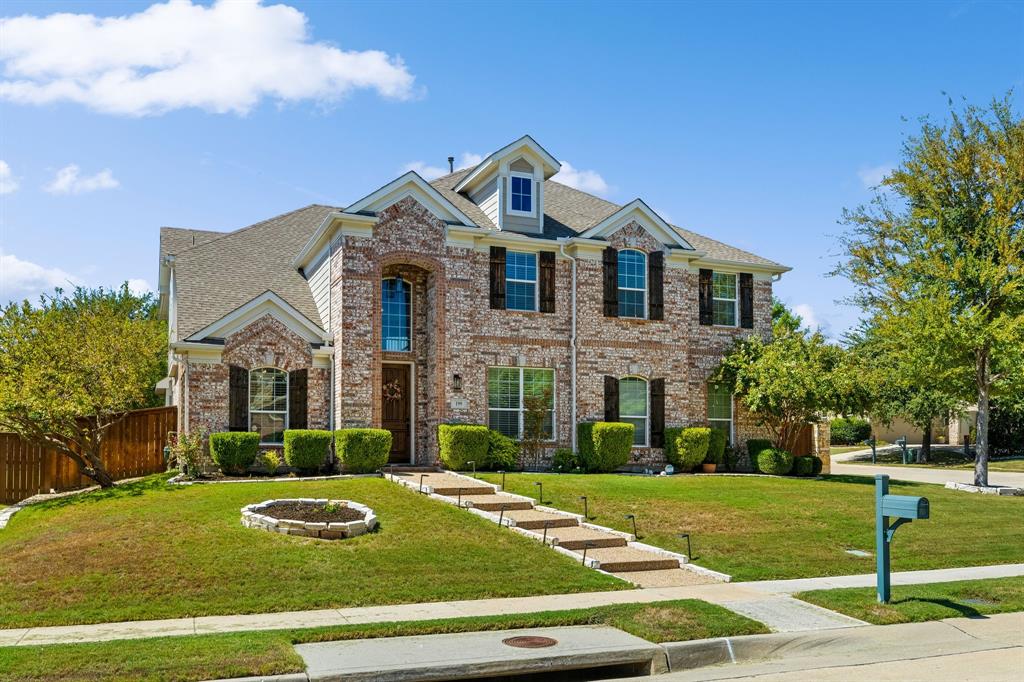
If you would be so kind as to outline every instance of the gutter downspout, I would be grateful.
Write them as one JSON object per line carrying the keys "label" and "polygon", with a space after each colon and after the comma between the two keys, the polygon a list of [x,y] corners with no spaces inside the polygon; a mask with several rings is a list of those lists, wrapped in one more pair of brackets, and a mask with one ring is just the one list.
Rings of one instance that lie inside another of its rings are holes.
{"label": "gutter downspout", "polygon": [[571,446],[574,454],[577,450],[577,259],[573,256],[569,255],[565,249],[566,242],[562,241],[560,245],[560,251],[563,256],[571,260],[572,283],[571,296],[571,336],[570,340],[571,354]]}

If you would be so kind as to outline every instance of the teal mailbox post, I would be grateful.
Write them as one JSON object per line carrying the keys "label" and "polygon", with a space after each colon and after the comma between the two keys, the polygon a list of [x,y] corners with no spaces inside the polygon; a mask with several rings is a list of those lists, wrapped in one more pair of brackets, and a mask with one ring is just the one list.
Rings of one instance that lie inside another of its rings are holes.
{"label": "teal mailbox post", "polygon": [[[879,473],[875,478],[876,527],[877,591],[879,603],[889,603],[891,596],[890,567],[890,546],[894,533],[899,526],[910,521],[929,518],[929,500],[923,497],[896,495],[889,495],[889,476]],[[895,519],[890,526],[890,518]]]}

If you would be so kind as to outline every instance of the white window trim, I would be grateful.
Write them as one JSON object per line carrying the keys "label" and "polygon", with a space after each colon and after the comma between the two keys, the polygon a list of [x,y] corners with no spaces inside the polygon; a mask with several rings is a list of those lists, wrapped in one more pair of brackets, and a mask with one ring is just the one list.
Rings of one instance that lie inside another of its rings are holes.
{"label": "white window trim", "polygon": [[519,403],[519,408],[490,408],[489,403],[489,393],[487,397],[488,425],[489,429],[489,411],[518,412],[518,427],[519,437],[517,441],[521,442],[525,429],[524,418],[525,414],[524,397],[524,370],[537,370],[550,371],[552,375],[552,438],[540,442],[547,443],[556,443],[558,438],[557,421],[557,372],[554,368],[536,367],[524,367],[490,366],[486,370],[495,369],[507,370],[512,369],[519,371],[519,393],[518,397]]}
{"label": "white window trim", "polygon": [[644,382],[646,395],[645,402],[646,415],[634,415],[622,414],[620,410],[619,419],[627,418],[636,419],[644,419],[645,426],[644,433],[644,439],[642,444],[633,444],[631,448],[646,448],[650,447],[650,380],[644,377],[636,375],[627,375],[619,378],[620,386],[619,394],[620,408],[621,410],[621,382],[626,379],[635,380],[639,380]]}
{"label": "white window trim", "polygon": [[[255,371],[270,369],[281,372],[285,375],[285,390],[284,431],[288,430],[289,425],[290,405],[290,376],[287,371],[277,367],[269,366],[252,367],[249,371],[247,386],[247,408],[248,430],[252,432],[252,414],[281,414],[280,410],[252,410],[251,403],[252,375]],[[260,446],[280,446],[284,443],[266,442],[261,440]]]}
{"label": "white window trim", "polygon": [[[506,309],[515,312],[535,312],[539,311],[539,258],[538,254],[534,252],[514,251],[508,252],[523,255],[532,256],[534,260],[534,271],[537,277],[533,280],[526,280],[507,277],[507,269],[506,272],[506,282],[529,283],[534,285],[534,295],[533,308],[525,310],[516,308],[508,308],[506,303]],[[506,297],[507,295],[507,285],[506,287]]]}
{"label": "white window trim", "polygon": [[[643,314],[641,317],[619,315],[619,317],[625,317],[625,319],[648,319],[649,315],[648,273],[649,263],[649,258],[647,253],[638,249],[630,248],[627,248],[618,250],[618,254],[629,251],[639,253],[643,258],[644,267],[643,284],[643,288],[627,287],[620,286],[616,280],[616,290],[637,291],[642,291],[644,295]],[[618,265],[618,255],[617,256],[617,267]],[[618,280],[618,273],[615,278]]]}
{"label": "white window trim", "polygon": [[[717,418],[706,417],[709,424],[713,422],[724,422],[728,421],[729,427],[729,445],[735,446],[735,396],[730,393],[730,417],[728,420]],[[713,384],[708,384],[707,390],[708,394],[708,398],[706,402],[706,415],[709,415],[710,409],[710,389]]]}
{"label": "white window trim", "polygon": [[[738,304],[739,288],[738,275],[734,273],[730,273],[718,271],[712,271],[712,320],[713,326],[717,326],[729,328],[735,328],[739,326],[739,308]],[[734,286],[735,296],[732,298],[721,298],[714,295],[714,278],[715,274],[731,276],[734,281]],[[734,317],[734,324],[723,324],[714,321],[714,301],[730,301],[733,303]]]}
{"label": "white window trim", "polygon": [[[534,181],[534,177],[532,174],[518,171],[510,171],[508,183],[507,211],[510,215],[526,217],[536,217],[537,193]],[[530,188],[531,210],[530,212],[512,209],[512,177],[528,179]]]}
{"label": "white window trim", "polygon": [[409,349],[402,351],[388,350],[384,349],[384,339],[385,341],[383,318],[384,313],[383,298],[383,291],[381,291],[381,315],[380,319],[381,331],[381,351],[392,353],[412,353],[414,350],[414,336],[413,332],[414,316],[414,305],[413,284],[411,281],[396,275],[397,276],[383,277],[381,280],[381,285],[387,280],[401,279],[409,286]]}

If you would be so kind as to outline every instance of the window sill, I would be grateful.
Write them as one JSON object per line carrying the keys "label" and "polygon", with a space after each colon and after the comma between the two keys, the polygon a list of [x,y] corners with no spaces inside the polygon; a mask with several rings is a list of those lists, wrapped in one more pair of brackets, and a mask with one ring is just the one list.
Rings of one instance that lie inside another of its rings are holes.
{"label": "window sill", "polygon": [[527,212],[510,209],[507,211],[507,215],[516,217],[531,218],[535,218],[537,217],[535,212]]}

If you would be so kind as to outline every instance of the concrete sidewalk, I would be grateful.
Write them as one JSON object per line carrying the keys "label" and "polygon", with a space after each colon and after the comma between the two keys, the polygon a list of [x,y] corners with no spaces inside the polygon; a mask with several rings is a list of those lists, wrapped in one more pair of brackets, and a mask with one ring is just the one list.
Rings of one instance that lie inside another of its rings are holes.
{"label": "concrete sidewalk", "polygon": [[[250,631],[305,628],[327,626],[513,614],[576,609],[628,603],[646,603],[682,599],[699,599],[750,615],[778,632],[860,626],[860,621],[793,599],[789,595],[797,591],[875,585],[875,574],[864,574],[780,581],[725,583],[618,591],[442,602],[257,614],[193,617],[187,618],[0,630],[0,646],[55,644]],[[1024,563],[1007,565],[893,573],[893,584],[901,585],[1016,576],[1024,576]]]}
{"label": "concrete sidewalk", "polygon": [[[886,474],[893,480],[916,482],[943,485],[948,482],[974,484],[974,473],[972,469],[949,469],[920,466],[889,466],[873,464],[868,460],[859,460],[854,463],[854,458],[871,455],[869,449],[831,456],[831,464],[830,473],[836,475],[848,475],[871,476],[878,474]],[[989,470],[989,485],[1024,487],[1024,473],[1016,472],[993,471]]]}

